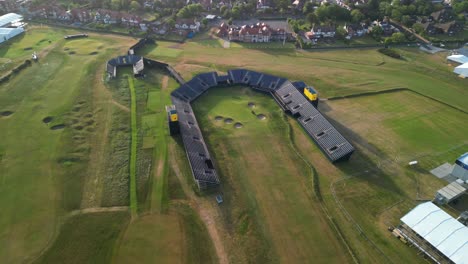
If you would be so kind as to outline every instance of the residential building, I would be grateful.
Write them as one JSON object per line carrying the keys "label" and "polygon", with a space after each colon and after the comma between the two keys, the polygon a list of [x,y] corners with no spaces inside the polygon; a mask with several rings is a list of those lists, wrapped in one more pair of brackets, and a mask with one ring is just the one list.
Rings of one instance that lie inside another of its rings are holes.
{"label": "residential building", "polygon": [[364,28],[361,24],[345,24],[345,26],[343,27],[349,37],[360,37],[365,35],[366,34],[366,30]]}
{"label": "residential building", "polygon": [[333,25],[328,25],[324,26],[318,25],[314,25],[311,30],[311,34],[308,34],[308,37],[312,39],[327,38],[331,38],[335,37],[336,33],[336,27]]}
{"label": "residential building", "polygon": [[258,22],[260,23],[251,25],[235,26],[229,26],[225,23],[222,23],[219,27],[217,32],[217,36],[222,38],[226,38],[231,41],[250,42],[259,42],[282,41],[290,40],[293,34],[282,28],[273,28],[267,24]]}
{"label": "residential building", "polygon": [[180,32],[185,31],[190,31],[197,32],[200,30],[200,26],[201,26],[200,22],[196,21],[193,19],[178,19],[175,24],[175,28]]}

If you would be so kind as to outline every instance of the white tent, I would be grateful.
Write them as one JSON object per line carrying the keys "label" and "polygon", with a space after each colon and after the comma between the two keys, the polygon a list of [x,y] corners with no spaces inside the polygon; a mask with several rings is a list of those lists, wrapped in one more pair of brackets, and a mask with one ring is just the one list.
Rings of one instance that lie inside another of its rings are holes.
{"label": "white tent", "polygon": [[456,264],[468,264],[468,228],[438,207],[431,202],[427,202],[419,205],[403,217],[401,219],[402,222],[423,238],[439,251]]}
{"label": "white tent", "polygon": [[465,63],[459,66],[454,69],[454,73],[455,73],[463,77],[468,77],[468,63]]}
{"label": "white tent", "polygon": [[0,43],[2,43],[24,32],[24,29],[22,28],[0,28]]}
{"label": "white tent", "polygon": [[0,16],[0,27],[8,26],[9,24],[14,23],[23,19],[24,18],[20,15],[13,13],[10,13]]}
{"label": "white tent", "polygon": [[447,60],[455,62],[461,64],[468,63],[468,57],[464,55],[458,54],[456,55],[451,55],[447,57]]}

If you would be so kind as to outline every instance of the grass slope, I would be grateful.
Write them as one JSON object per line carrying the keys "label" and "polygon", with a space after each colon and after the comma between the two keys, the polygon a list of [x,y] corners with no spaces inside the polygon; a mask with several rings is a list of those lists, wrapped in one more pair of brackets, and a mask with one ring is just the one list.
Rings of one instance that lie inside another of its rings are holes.
{"label": "grass slope", "polygon": [[59,235],[50,249],[35,263],[108,263],[112,257],[113,247],[119,235],[129,222],[130,218],[128,212],[107,212],[105,213],[96,213],[80,215],[71,217],[62,227]]}
{"label": "grass slope", "polygon": [[[224,197],[223,215],[235,238],[231,253],[233,262],[256,262],[260,263],[279,262],[301,263],[314,262],[330,263],[350,261],[349,257],[319,208],[312,192],[311,175],[304,163],[298,159],[288,143],[287,126],[280,109],[269,96],[256,93],[247,88],[233,87],[214,89],[196,101],[194,108],[209,146],[222,175]],[[241,122],[245,127],[236,129],[230,124],[214,120],[217,115],[233,118],[235,122]],[[260,120],[252,112],[267,114],[267,120]],[[247,106],[248,102],[254,102],[256,107],[251,109]]]}

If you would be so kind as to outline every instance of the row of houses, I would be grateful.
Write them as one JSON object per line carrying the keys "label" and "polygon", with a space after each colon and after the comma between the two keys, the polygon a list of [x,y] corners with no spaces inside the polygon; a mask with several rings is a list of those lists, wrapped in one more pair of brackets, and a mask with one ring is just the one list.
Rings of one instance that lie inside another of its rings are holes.
{"label": "row of houses", "polygon": [[125,12],[121,12],[104,9],[90,10],[78,8],[67,10],[59,6],[40,6],[27,11],[26,13],[29,17],[36,18],[51,19],[63,22],[73,22],[88,23],[95,22],[105,24],[119,24],[130,27],[141,27],[143,23],[143,19],[137,15],[132,14]]}
{"label": "row of houses", "polygon": [[230,26],[223,22],[218,28],[216,33],[218,37],[225,38],[230,41],[249,42],[260,42],[283,41],[288,41],[293,39],[292,35],[293,34],[286,29],[282,28],[274,28],[269,25],[265,23],[257,23],[252,25],[234,26]]}
{"label": "row of houses", "polygon": [[[346,33],[346,38],[350,39],[354,37],[361,37],[371,32],[374,27],[381,27],[383,35],[388,36],[394,33],[400,31],[392,25],[386,20],[381,21],[375,21],[368,25],[364,23],[349,24],[347,23],[342,27]],[[337,27],[334,25],[314,25],[310,31],[304,33],[304,37],[310,40],[315,41],[319,39],[326,38],[334,38],[336,35]]]}

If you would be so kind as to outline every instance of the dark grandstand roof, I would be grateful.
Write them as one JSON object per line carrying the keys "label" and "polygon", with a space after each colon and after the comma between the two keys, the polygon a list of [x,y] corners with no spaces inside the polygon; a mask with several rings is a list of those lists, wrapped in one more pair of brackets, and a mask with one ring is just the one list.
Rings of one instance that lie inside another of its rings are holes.
{"label": "dark grandstand roof", "polygon": [[201,189],[205,189],[209,187],[219,185],[220,182],[204,140],[191,106],[189,103],[172,96],[172,103],[176,106],[181,133],[183,141],[195,181],[196,181]]}
{"label": "dark grandstand roof", "polygon": [[116,69],[117,67],[126,66],[134,66],[134,73],[137,69],[138,70],[136,74],[140,73],[144,68],[143,57],[134,55],[127,55],[123,56],[119,56],[112,59],[107,62],[107,71],[111,76],[115,77],[116,75]]}
{"label": "dark grandstand roof", "polygon": [[306,82],[300,81],[296,81],[291,83],[298,89],[301,90],[305,88],[306,86],[307,88],[307,84],[304,83]]}
{"label": "dark grandstand roof", "polygon": [[335,161],[348,157],[354,152],[354,148],[336,129],[310,102],[306,100],[304,96],[295,88],[293,84],[288,81],[279,89],[275,91],[275,95],[282,104],[294,115],[299,115],[298,120],[301,125],[317,144],[330,160]]}

